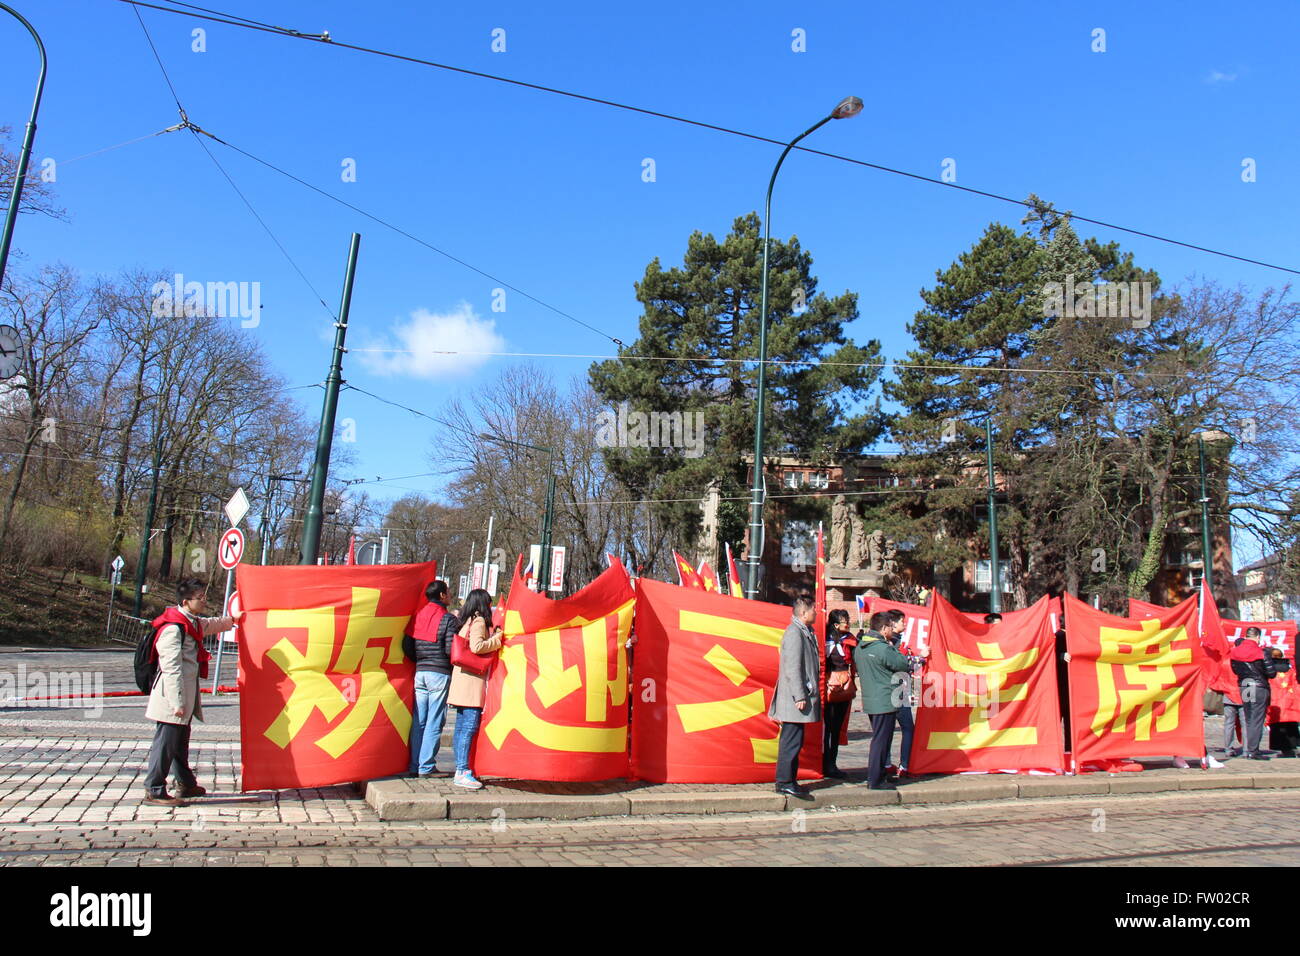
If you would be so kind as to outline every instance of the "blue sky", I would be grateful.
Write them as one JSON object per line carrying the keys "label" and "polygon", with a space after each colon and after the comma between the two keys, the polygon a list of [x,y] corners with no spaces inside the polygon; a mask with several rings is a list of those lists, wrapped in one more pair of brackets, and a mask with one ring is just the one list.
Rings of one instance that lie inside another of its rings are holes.
{"label": "blue sky", "polygon": [[[1293,107],[1300,71],[1292,49],[1300,15],[1290,2],[1230,8],[1201,3],[655,4],[474,4],[212,1],[223,11],[367,45],[789,140],[850,93],[865,99],[862,116],[821,128],[806,145],[938,178],[944,159],[956,160],[957,183],[1022,198],[1032,191],[1076,213],[1283,265],[1300,268],[1293,217],[1300,194]],[[192,122],[616,337],[632,342],[640,310],[632,288],[653,256],[677,264],[693,229],[725,234],[734,217],[759,208],[779,147],[454,73],[145,9],[141,12]],[[16,0],[46,40],[51,65],[34,155],[59,161],[56,186],[70,223],[23,218],[15,239],[30,264],[61,260],[90,275],[139,266],[181,272],[188,280],[261,282],[262,322],[248,331],[293,386],[324,379],[333,321],[187,131],[175,132],[71,162],[66,161],[175,124],[178,112],[131,7],[116,0]],[[611,342],[511,292],[493,313],[493,282],[215,143],[208,144],[331,309],[337,308],[350,232],[363,234],[344,377],[361,388],[431,412],[520,359],[459,357],[451,361],[358,351],[419,341],[505,352],[610,354]],[[810,250],[823,292],[857,291],[862,317],[849,330],[856,339],[880,338],[889,357],[901,358],[919,293],[995,219],[1018,225],[1021,208],[821,157],[793,154],[776,190],[773,230]],[[346,391],[339,415],[356,420],[356,477],[426,473],[435,425]],[[1284,273],[1081,224],[1080,234],[1118,240],[1170,284],[1194,275],[1259,289],[1286,282]],[[19,25],[0,22],[0,119],[19,134],[29,106],[36,56]],[[429,478],[366,485],[380,498],[439,487]],[[590,360],[536,359],[559,378],[584,374]],[[1258,181],[1242,182],[1242,159],[1255,160]],[[206,29],[206,52],[193,52],[193,29]],[[492,52],[492,30],[504,29],[506,52]],[[1105,52],[1092,52],[1094,28],[1105,30]],[[296,393],[318,415],[319,391]],[[642,181],[644,159],[655,160],[655,182]],[[356,161],[356,182],[341,181],[347,159]],[[793,30],[804,30],[806,51],[794,52]]]}

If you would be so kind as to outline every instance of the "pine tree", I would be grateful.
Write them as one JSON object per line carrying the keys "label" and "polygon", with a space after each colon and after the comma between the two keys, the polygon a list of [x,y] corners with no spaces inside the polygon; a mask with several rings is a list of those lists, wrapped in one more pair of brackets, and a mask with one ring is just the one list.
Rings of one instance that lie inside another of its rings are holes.
{"label": "pine tree", "polygon": [[[634,412],[703,416],[702,454],[694,458],[692,449],[665,447],[606,447],[609,468],[635,493],[649,499],[685,499],[656,506],[662,519],[672,522],[677,542],[688,543],[699,528],[699,501],[712,481],[720,485],[723,501],[720,522],[721,540],[739,542],[747,519],[747,460],[753,449],[763,243],[758,215],[752,213],[736,219],[731,232],[722,241],[698,231],[690,236],[682,265],[665,270],[656,257],[635,289],[643,308],[639,340],[620,350],[620,358],[593,364],[589,379],[601,399]],[[880,344],[874,339],[861,346],[848,339],[844,326],[858,317],[856,294],[849,292],[833,297],[818,292],[810,256],[793,236],[787,243],[774,238],[770,247],[767,392],[765,427],[767,456],[792,455],[823,463],[858,453],[873,443],[883,428],[879,408],[866,406],[867,395],[879,374]]]}

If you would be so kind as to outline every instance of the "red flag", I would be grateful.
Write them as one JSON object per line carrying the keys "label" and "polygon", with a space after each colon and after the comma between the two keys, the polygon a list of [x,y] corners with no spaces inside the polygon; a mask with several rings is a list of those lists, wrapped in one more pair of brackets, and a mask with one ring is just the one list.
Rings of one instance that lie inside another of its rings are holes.
{"label": "red flag", "polygon": [[1270,705],[1266,714],[1268,724],[1300,721],[1300,690],[1297,686],[1294,663],[1292,669],[1280,674],[1270,682],[1271,694]]}
{"label": "red flag", "polygon": [[243,790],[313,787],[359,781],[405,772],[409,761],[408,739],[414,688],[413,666],[402,651],[401,640],[413,613],[424,603],[423,591],[435,572],[433,564],[347,567],[241,565],[238,570],[244,617],[238,633],[242,780]]}
{"label": "red flag", "polygon": [[726,552],[728,564],[728,582],[730,594],[734,597],[741,598],[745,597],[744,591],[737,565],[735,560],[730,550],[728,543],[726,546]]}
{"label": "red flag", "polygon": [[720,583],[716,574],[707,561],[701,563],[698,571],[698,575],[705,590],[721,593],[721,588]]}
{"label": "red flag", "polygon": [[634,595],[625,567],[617,559],[589,585],[566,599],[552,600],[523,586],[519,560],[504,611],[503,648],[489,678],[481,728],[474,747],[475,771],[489,775],[553,781],[594,781],[627,777],[628,677],[626,644],[631,630]]}
{"label": "red flag", "polygon": [[[635,778],[655,782],[706,783],[769,783],[774,780],[779,728],[767,715],[778,674],[781,637],[791,620],[791,608],[760,601],[739,602],[729,597],[642,578],[637,597],[637,635],[632,730],[632,771]],[[821,777],[821,723],[807,725],[798,774],[802,780]]]}
{"label": "red flag", "polygon": [[1230,653],[1232,648],[1224,636],[1223,624],[1212,595],[1203,578],[1199,601],[1199,614],[1198,627],[1201,645],[1205,651],[1205,683],[1210,689],[1224,694],[1231,703],[1241,704],[1239,683],[1231,668]]}
{"label": "red flag", "polygon": [[1202,756],[1204,752],[1202,701],[1204,652],[1196,635],[1196,601],[1189,600],[1153,619],[1136,621],[1103,613],[1067,594],[1064,599],[1068,625],[1067,631],[1073,755],[1078,763],[1144,756]]}
{"label": "red flag", "polygon": [[910,768],[915,773],[951,773],[973,770],[1063,769],[1063,744],[1055,676],[1055,642],[1049,615],[1052,599],[1045,596],[1029,609],[1006,614],[996,626],[973,621],[937,594],[931,607],[930,654],[923,677]]}
{"label": "red flag", "polygon": [[346,561],[346,565],[356,565],[355,540],[355,535],[350,535],[348,553]]}
{"label": "red flag", "polygon": [[674,550],[673,555],[678,573],[680,586],[704,589],[704,583],[700,576],[684,558]]}

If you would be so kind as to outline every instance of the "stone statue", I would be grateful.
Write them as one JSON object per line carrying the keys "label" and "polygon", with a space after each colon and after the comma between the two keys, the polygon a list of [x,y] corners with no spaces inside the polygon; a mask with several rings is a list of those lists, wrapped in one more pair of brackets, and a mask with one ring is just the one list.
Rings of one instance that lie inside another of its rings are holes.
{"label": "stone statue", "polygon": [[870,534],[869,559],[869,563],[864,566],[875,572],[882,573],[886,570],[886,538],[883,530],[877,529]]}
{"label": "stone statue", "polygon": [[844,567],[858,569],[867,567],[870,555],[870,544],[863,520],[856,509],[850,509],[850,521],[852,532],[848,559]]}
{"label": "stone statue", "polygon": [[848,560],[850,547],[851,527],[850,508],[844,495],[835,495],[832,502],[830,548],[827,558],[829,566],[846,567]]}

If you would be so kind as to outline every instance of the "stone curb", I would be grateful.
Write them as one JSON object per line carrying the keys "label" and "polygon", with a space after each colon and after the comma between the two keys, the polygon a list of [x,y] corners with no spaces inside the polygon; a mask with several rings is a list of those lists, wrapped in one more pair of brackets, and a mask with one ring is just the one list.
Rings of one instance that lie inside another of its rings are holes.
{"label": "stone curb", "polygon": [[809,801],[786,796],[767,790],[742,789],[714,790],[673,790],[633,789],[620,793],[580,794],[580,785],[568,785],[571,792],[555,794],[525,793],[490,784],[485,792],[448,793],[413,780],[393,778],[362,783],[357,787],[381,820],[489,820],[504,814],[504,818],[570,820],[610,816],[705,815],[882,806],[927,806],[1031,798],[1169,793],[1226,789],[1300,789],[1300,773],[1272,773],[1258,774],[1193,771],[1176,775],[1094,774],[1072,777],[1026,777],[1018,779],[992,779],[970,776],[933,778],[901,785],[897,790],[870,790],[862,783],[811,785]]}

